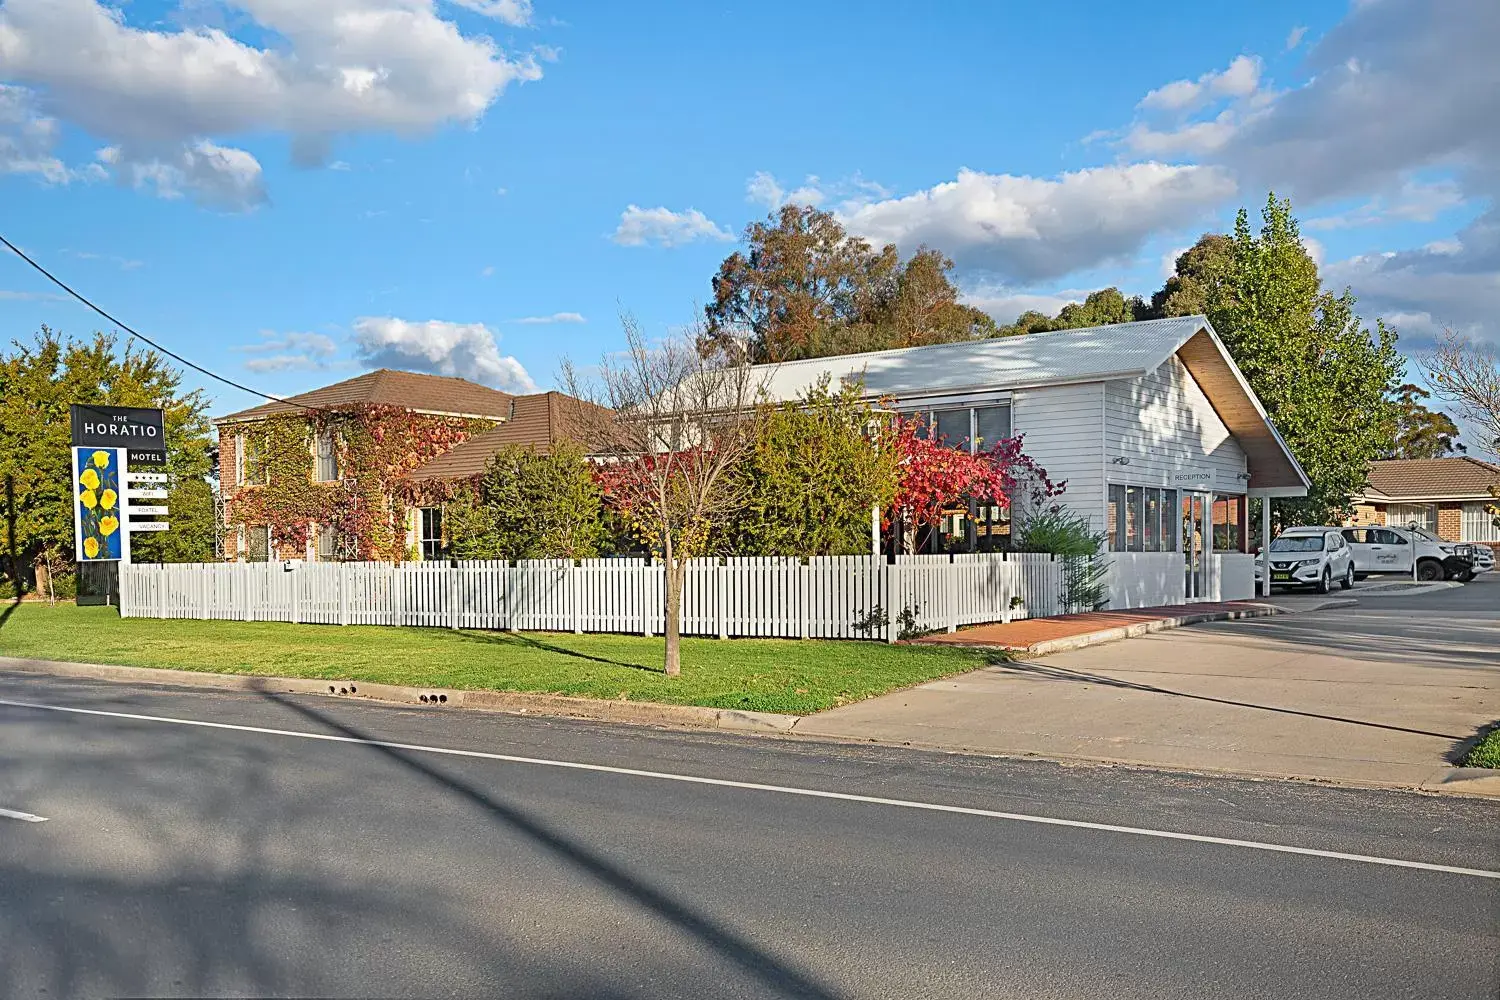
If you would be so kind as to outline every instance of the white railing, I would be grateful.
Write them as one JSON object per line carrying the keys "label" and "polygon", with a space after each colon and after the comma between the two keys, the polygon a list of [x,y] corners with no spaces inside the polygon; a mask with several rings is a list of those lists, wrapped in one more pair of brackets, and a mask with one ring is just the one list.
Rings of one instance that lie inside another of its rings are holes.
{"label": "white railing", "polygon": [[1211,600],[1218,601],[1252,600],[1256,597],[1254,574],[1254,556],[1248,553],[1213,553],[1210,557],[1210,580]]}
{"label": "white railing", "polygon": [[[665,568],[637,559],[439,563],[262,563],[122,565],[119,598],[124,617],[209,619],[520,630],[659,634],[664,627]],[[927,631],[1061,613],[1062,563],[1045,554],[993,554],[901,556],[894,563],[863,557],[702,559],[688,563],[681,622],[684,634],[721,637],[894,638],[906,627]]]}

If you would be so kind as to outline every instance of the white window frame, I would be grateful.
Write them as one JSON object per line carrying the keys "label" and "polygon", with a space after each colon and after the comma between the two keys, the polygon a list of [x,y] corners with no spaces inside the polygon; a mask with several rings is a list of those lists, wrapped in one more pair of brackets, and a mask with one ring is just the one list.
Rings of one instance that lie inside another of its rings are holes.
{"label": "white window frame", "polygon": [[[342,479],[337,446],[337,440],[332,429],[326,429],[311,435],[310,448],[313,461],[313,481],[321,483],[338,482]],[[327,459],[331,464],[333,475],[329,477],[324,477],[322,465],[324,458],[321,453],[323,445],[326,441],[329,452]]]}
{"label": "white window frame", "polygon": [[1485,509],[1491,504],[1482,501],[1463,504],[1461,510],[1460,541],[1467,542],[1500,542],[1500,528],[1494,524],[1494,516]]}

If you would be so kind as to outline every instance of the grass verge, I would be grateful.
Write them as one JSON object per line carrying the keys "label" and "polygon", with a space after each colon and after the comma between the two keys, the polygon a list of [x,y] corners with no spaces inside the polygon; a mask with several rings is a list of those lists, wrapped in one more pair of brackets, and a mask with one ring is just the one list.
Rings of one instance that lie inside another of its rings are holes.
{"label": "grass verge", "polygon": [[1463,762],[1463,766],[1486,768],[1500,768],[1500,725],[1496,725],[1470,750]]}
{"label": "grass verge", "polygon": [[636,636],[496,632],[446,629],[138,619],[121,619],[112,608],[10,604],[0,622],[0,656],[269,676],[365,681],[401,685],[533,692],[798,714],[807,714],[984,665],[997,654],[971,650],[846,641],[683,639],[683,674],[669,679],[661,671],[662,639]]}

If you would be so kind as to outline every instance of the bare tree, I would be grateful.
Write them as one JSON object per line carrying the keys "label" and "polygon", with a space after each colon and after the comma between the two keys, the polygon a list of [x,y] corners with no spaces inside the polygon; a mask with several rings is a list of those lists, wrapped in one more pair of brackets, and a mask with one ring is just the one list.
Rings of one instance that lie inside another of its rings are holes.
{"label": "bare tree", "polygon": [[700,332],[650,345],[633,317],[621,316],[627,343],[625,352],[604,356],[594,377],[586,379],[565,360],[560,381],[564,392],[576,399],[570,422],[600,465],[610,499],[663,562],[666,570],[664,669],[669,676],[681,673],[681,606],[687,560],[703,554],[713,532],[740,508],[744,500],[731,472],[753,445],[760,385],[753,368],[725,351],[699,348]]}
{"label": "bare tree", "polygon": [[1500,458],[1500,357],[1491,349],[1448,328],[1435,350],[1417,359],[1436,397],[1458,406],[1463,416],[1476,424],[1484,438],[1482,445],[1492,456]]}

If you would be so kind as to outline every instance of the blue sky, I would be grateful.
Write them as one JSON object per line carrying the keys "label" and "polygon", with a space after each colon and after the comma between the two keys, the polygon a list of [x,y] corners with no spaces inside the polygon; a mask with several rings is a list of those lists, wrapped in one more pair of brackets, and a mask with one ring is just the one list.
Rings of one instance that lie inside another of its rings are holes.
{"label": "blue sky", "polygon": [[[509,389],[550,385],[565,354],[585,364],[620,344],[620,309],[661,335],[691,321],[740,231],[783,199],[814,200],[875,241],[934,245],[954,257],[964,293],[1003,321],[1032,305],[1052,312],[1071,295],[1109,284],[1147,294],[1161,283],[1165,259],[1274,189],[1292,196],[1330,284],[1354,286],[1366,317],[1386,316],[1414,346],[1445,325],[1500,342],[1500,224],[1494,201],[1500,181],[1500,5],[1484,0],[1213,5],[961,3],[926,5],[762,2],[751,5],[571,3],[560,0],[135,0],[113,8],[96,0],[0,0],[0,231],[121,318],[190,358],[271,393],[294,393],[380,364],[457,373]],[[101,325],[12,258],[0,261],[0,315],[7,337],[25,337],[42,323],[81,335]],[[254,402],[249,396],[205,381],[219,413]]]}

